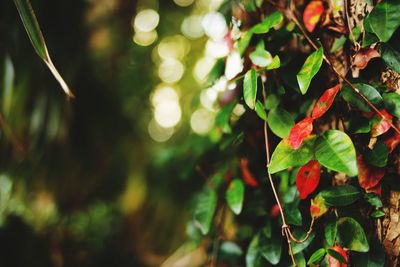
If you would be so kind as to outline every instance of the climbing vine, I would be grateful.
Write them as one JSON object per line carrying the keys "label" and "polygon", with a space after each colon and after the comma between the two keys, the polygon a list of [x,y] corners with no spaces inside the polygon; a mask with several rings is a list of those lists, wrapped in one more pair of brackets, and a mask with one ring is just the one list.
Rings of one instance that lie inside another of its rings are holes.
{"label": "climbing vine", "polygon": [[[400,139],[400,53],[398,46],[400,39],[400,1],[338,1],[334,0],[292,1],[257,0],[253,1],[227,1],[221,8],[230,27],[224,41],[229,49],[228,55],[217,62],[210,74],[210,84],[216,84],[223,80],[227,81],[225,90],[220,90],[218,101],[219,109],[215,122],[215,129],[219,134],[214,149],[200,160],[197,169],[207,182],[195,201],[193,218],[189,223],[188,237],[207,252],[209,266],[385,266],[396,266],[400,249],[400,234],[393,214],[397,212],[393,204],[398,198],[400,167],[399,149]],[[217,156],[215,162],[207,161],[209,153]]]}

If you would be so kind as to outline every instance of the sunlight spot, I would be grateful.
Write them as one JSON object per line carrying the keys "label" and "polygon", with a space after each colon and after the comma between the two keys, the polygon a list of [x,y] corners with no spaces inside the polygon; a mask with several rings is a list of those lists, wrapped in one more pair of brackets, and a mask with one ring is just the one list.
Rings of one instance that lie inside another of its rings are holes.
{"label": "sunlight spot", "polygon": [[191,15],[193,16],[186,17],[183,21],[181,25],[181,30],[184,35],[188,38],[191,39],[197,39],[203,36],[204,32],[202,25],[202,21],[203,17],[198,15]]}
{"label": "sunlight spot", "polygon": [[232,51],[227,58],[225,69],[225,75],[228,80],[230,80],[234,78],[240,73],[242,72],[243,68],[243,62],[239,52],[235,51]]}
{"label": "sunlight spot", "polygon": [[209,55],[215,58],[222,58],[227,56],[229,52],[229,48],[227,44],[224,40],[222,41],[218,41],[208,40],[208,41],[206,45],[206,51],[207,55]]}
{"label": "sunlight spot", "polygon": [[160,65],[158,70],[158,74],[161,80],[167,83],[174,83],[179,81],[182,77],[184,72],[184,68],[183,64],[179,61],[174,59],[167,59],[169,60],[164,60]]}
{"label": "sunlight spot", "polygon": [[190,44],[186,38],[180,35],[174,35],[176,36],[172,36],[166,37],[161,41],[157,47],[157,51],[159,56],[164,60],[169,59],[182,59],[187,55],[190,50]]}
{"label": "sunlight spot", "polygon": [[149,32],[137,32],[134,34],[133,41],[137,44],[141,46],[148,46],[155,42],[158,36],[156,31],[153,31]]}
{"label": "sunlight spot", "polygon": [[213,125],[214,119],[214,114],[209,111],[205,109],[202,108],[197,110],[192,114],[190,121],[190,124],[193,131],[198,134],[201,135],[207,134],[211,129]]}
{"label": "sunlight spot", "polygon": [[202,23],[203,28],[206,34],[206,35],[215,40],[220,40],[224,38],[227,33],[228,29],[224,16],[221,13],[217,12],[212,12],[210,13],[209,13],[203,18]]}
{"label": "sunlight spot", "polygon": [[202,83],[206,81],[208,75],[212,69],[214,64],[215,64],[215,60],[209,57],[204,57],[197,61],[193,70],[193,75],[197,81],[197,82]]}
{"label": "sunlight spot", "polygon": [[148,128],[148,132],[150,136],[154,141],[159,142],[164,142],[170,139],[172,136],[174,132],[174,129],[172,128],[165,128],[159,125],[155,120],[151,120],[149,123]]}
{"label": "sunlight spot", "polygon": [[191,6],[189,5],[193,4],[194,0],[174,0],[174,2],[179,6],[184,7]]}
{"label": "sunlight spot", "polygon": [[159,15],[155,10],[151,9],[147,9],[140,11],[136,16],[134,20],[134,25],[135,31],[146,32],[150,32],[154,30],[158,25],[159,21]]}

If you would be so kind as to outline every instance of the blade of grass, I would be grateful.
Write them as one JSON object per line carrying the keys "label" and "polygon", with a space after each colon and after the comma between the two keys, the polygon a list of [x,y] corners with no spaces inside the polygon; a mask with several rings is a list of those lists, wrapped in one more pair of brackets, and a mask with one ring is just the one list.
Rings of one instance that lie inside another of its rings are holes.
{"label": "blade of grass", "polygon": [[57,80],[68,97],[74,97],[74,96],[66,83],[54,65],[50,57],[44,38],[40,29],[40,27],[29,0],[13,0],[16,6],[18,11],[27,33],[33,46],[35,50],[39,56],[46,64],[55,78]]}

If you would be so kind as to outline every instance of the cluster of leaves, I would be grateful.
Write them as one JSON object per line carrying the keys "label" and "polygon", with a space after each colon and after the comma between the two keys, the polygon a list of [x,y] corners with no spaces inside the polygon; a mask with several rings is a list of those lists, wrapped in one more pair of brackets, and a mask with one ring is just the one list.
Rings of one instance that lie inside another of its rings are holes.
{"label": "cluster of leaves", "polygon": [[[399,183],[394,179],[398,172],[398,146],[400,142],[399,120],[400,116],[400,90],[380,80],[382,72],[389,71],[396,76],[400,71],[400,52],[393,46],[400,41],[399,34],[400,18],[397,13],[400,7],[400,1],[380,1],[364,19],[353,25],[347,21],[343,5],[329,1],[313,0],[301,5],[282,6],[287,1],[250,1],[239,4],[228,3],[235,18],[227,38],[231,52],[241,54],[241,65],[230,83],[235,89],[234,94],[229,90],[221,95],[221,109],[216,119],[216,126],[223,134],[218,145],[221,160],[215,163],[207,184],[197,198],[193,223],[203,234],[219,242],[209,242],[212,262],[218,261],[229,266],[245,264],[249,267],[274,265],[287,266],[291,264],[290,255],[298,266],[383,266],[385,262],[383,249],[377,240],[372,220],[385,216],[382,203],[387,193],[385,185],[390,184],[393,190]],[[211,75],[215,78],[229,62],[220,60]],[[343,24],[330,18],[341,10]],[[289,242],[289,247],[282,245],[281,227]],[[234,112],[239,104],[247,109],[242,115]],[[226,206],[236,215],[233,219],[226,215]],[[342,69],[336,68],[344,61],[350,63]],[[269,178],[273,189],[263,182]],[[274,182],[279,186],[276,200]],[[274,152],[269,160],[269,148]],[[314,39],[320,39],[318,46]],[[190,236],[200,238],[191,232]],[[302,16],[302,21],[296,18]]]}

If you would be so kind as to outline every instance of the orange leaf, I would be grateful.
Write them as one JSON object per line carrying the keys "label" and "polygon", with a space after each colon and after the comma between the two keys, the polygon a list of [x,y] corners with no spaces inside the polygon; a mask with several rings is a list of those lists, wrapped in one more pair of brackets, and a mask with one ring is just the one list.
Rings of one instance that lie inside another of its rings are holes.
{"label": "orange leaf", "polygon": [[320,179],[320,166],[319,162],[315,160],[311,160],[305,165],[300,168],[296,176],[296,185],[298,190],[300,194],[300,198],[302,199],[306,199],[310,193],[311,194],[316,189],[319,183]]}
{"label": "orange leaf", "polygon": [[298,149],[301,145],[304,139],[312,133],[313,127],[312,122],[313,124],[313,118],[311,118],[307,117],[293,126],[290,132],[288,139],[290,144],[293,149]]}
{"label": "orange leaf", "polygon": [[391,126],[390,125],[392,121],[393,116],[390,114],[384,109],[383,109],[379,111],[383,114],[384,118],[381,118],[379,122],[373,125],[371,131],[371,135],[372,137],[376,137],[385,133],[389,130]]}
{"label": "orange leaf", "polygon": [[[328,266],[331,267],[348,267],[349,265],[341,262],[335,258],[329,255],[328,256],[327,260],[328,262]],[[346,252],[343,248],[338,245],[336,245],[331,248],[331,249],[337,252],[344,258],[346,263],[348,263],[348,260],[349,258]]]}
{"label": "orange leaf", "polygon": [[371,48],[366,48],[359,50],[356,54],[353,62],[354,66],[360,69],[364,69],[368,64],[371,59],[375,58],[380,57],[380,54],[375,49]]}
{"label": "orange leaf", "polygon": [[318,194],[315,198],[311,199],[311,203],[310,210],[311,215],[313,219],[320,217],[325,214],[328,210],[328,208],[326,205],[324,200],[320,194]]}
{"label": "orange leaf", "polygon": [[312,119],[316,119],[322,116],[327,112],[331,106],[334,100],[336,95],[341,88],[341,84],[338,84],[338,85],[326,90],[315,105],[312,111]]}
{"label": "orange leaf", "polygon": [[385,169],[383,168],[379,168],[368,165],[363,159],[361,155],[360,154],[357,158],[357,164],[359,172],[358,176],[358,180],[361,187],[367,191],[365,192],[374,192],[379,191],[380,183],[380,182],[383,177],[385,173]]}
{"label": "orange leaf", "polygon": [[245,183],[246,184],[252,187],[256,187],[258,184],[257,180],[255,178],[249,168],[249,161],[245,158],[241,158],[240,161],[240,168],[242,172],[243,180]]}
{"label": "orange leaf", "polygon": [[303,21],[306,28],[309,32],[313,32],[315,28],[321,17],[321,16],[324,11],[323,2],[321,1],[311,1],[306,7],[303,14]]}

